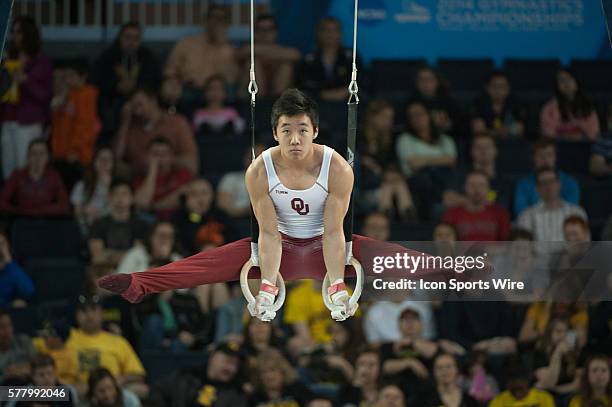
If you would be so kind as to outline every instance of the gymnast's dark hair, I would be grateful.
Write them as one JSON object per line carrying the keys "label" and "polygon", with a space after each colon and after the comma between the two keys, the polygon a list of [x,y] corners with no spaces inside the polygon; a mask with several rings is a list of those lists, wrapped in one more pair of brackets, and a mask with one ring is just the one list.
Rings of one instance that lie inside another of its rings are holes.
{"label": "gymnast's dark hair", "polygon": [[290,117],[305,114],[310,118],[315,129],[318,129],[319,125],[319,112],[317,103],[311,98],[296,88],[285,90],[272,106],[271,123],[272,127],[275,132],[280,117],[284,115]]}

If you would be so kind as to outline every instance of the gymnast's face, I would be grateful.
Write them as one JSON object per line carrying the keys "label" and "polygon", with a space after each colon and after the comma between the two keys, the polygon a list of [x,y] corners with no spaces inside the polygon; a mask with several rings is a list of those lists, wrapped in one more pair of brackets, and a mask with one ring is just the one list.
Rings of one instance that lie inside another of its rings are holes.
{"label": "gymnast's face", "polygon": [[318,136],[318,129],[313,124],[309,116],[305,114],[293,116],[281,115],[274,133],[274,138],[278,142],[281,149],[281,154],[284,158],[294,160],[300,160],[305,158],[313,149],[313,140]]}

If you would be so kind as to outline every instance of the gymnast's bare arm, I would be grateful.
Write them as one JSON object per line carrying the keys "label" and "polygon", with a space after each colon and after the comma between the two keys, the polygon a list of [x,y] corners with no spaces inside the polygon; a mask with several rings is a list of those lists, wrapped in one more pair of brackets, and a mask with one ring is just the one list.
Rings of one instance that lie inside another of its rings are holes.
{"label": "gymnast's bare arm", "polygon": [[275,284],[280,267],[282,252],[281,236],[278,230],[277,214],[273,203],[269,195],[267,177],[263,159],[260,155],[249,167],[246,172],[245,179],[247,188],[253,208],[255,216],[259,225],[259,232],[258,249],[260,266],[262,277]]}
{"label": "gymnast's bare arm", "polygon": [[346,256],[345,250],[345,241],[343,227],[343,223],[350,201],[351,192],[353,188],[354,178],[352,169],[346,161],[336,152],[334,152],[330,165],[328,184],[329,191],[325,206],[324,213],[323,254],[326,267],[331,283],[344,278],[344,272]]}

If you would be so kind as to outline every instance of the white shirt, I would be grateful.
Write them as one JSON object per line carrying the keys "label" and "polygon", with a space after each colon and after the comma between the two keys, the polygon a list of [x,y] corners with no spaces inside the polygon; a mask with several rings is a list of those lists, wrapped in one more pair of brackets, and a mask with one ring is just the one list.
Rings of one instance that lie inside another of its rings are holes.
{"label": "white shirt", "polygon": [[576,215],[580,216],[586,220],[588,216],[582,207],[563,201],[561,207],[552,209],[545,206],[544,202],[540,202],[524,210],[519,216],[517,223],[520,227],[531,231],[534,235],[534,240],[542,242],[560,242],[565,240],[563,232],[563,224],[565,219],[571,215]]}

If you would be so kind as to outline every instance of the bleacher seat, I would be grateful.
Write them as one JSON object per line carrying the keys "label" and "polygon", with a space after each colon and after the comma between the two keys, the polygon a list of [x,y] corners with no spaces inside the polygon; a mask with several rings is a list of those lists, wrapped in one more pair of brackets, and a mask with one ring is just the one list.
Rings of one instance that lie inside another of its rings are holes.
{"label": "bleacher seat", "polygon": [[515,138],[498,140],[497,145],[498,152],[497,163],[498,170],[503,174],[527,174],[531,169],[531,150],[528,141],[523,138]]}
{"label": "bleacher seat", "polygon": [[560,169],[573,174],[589,174],[589,165],[592,146],[592,142],[588,141],[573,142],[565,142],[561,141],[556,143],[557,147],[557,162]]}
{"label": "bleacher seat", "polygon": [[603,223],[612,213],[612,184],[608,181],[595,181],[591,179],[585,179],[581,182],[582,192],[582,204],[588,215],[590,222]]}
{"label": "bleacher seat", "polygon": [[320,129],[327,131],[332,134],[342,132],[346,132],[348,116],[347,103],[345,102],[319,102],[320,116]]}
{"label": "bleacher seat", "polygon": [[85,268],[78,260],[72,259],[46,258],[48,259],[38,259],[28,260],[24,265],[24,269],[34,282],[35,288],[35,302],[71,299],[77,299],[79,295],[82,291],[85,280]]}
{"label": "bleacher seat", "polygon": [[21,262],[25,260],[44,258],[69,258],[78,259],[80,255],[81,243],[81,236],[78,224],[73,220],[16,220],[12,228],[12,242],[13,254],[17,261]]}
{"label": "bleacher seat", "polygon": [[494,63],[492,59],[440,59],[437,64],[438,70],[449,82],[453,91],[474,91],[478,92],[483,89],[487,77],[494,69]]}
{"label": "bleacher seat", "polygon": [[391,234],[390,241],[430,241],[432,238],[435,225],[427,223],[411,223],[391,222]]}
{"label": "bleacher seat", "polygon": [[418,69],[426,64],[425,59],[404,59],[400,60],[390,59],[374,59],[371,64],[372,88],[378,92],[393,91],[399,88],[404,89],[409,89],[413,87],[415,75]]}
{"label": "bleacher seat", "polygon": [[240,170],[244,169],[243,162],[243,157],[250,143],[250,136],[234,136],[232,137],[196,137],[199,155],[200,165],[200,174],[207,177],[213,174],[222,174],[227,172]]}
{"label": "bleacher seat", "polygon": [[587,91],[595,91],[599,92],[604,91],[612,92],[612,81],[609,74],[612,72],[612,61],[604,60],[593,60],[573,59],[570,66],[582,85]]}
{"label": "bleacher seat", "polygon": [[182,352],[174,353],[159,351],[145,351],[140,355],[144,367],[147,373],[146,379],[149,384],[154,383],[163,377],[167,377],[174,371],[184,368],[189,368],[204,367],[207,359],[207,354],[203,352]]}
{"label": "bleacher seat", "polygon": [[510,78],[514,90],[522,92],[546,92],[552,95],[556,78],[556,72],[561,66],[559,60],[555,59],[532,60],[512,59],[505,60],[504,68]]}

